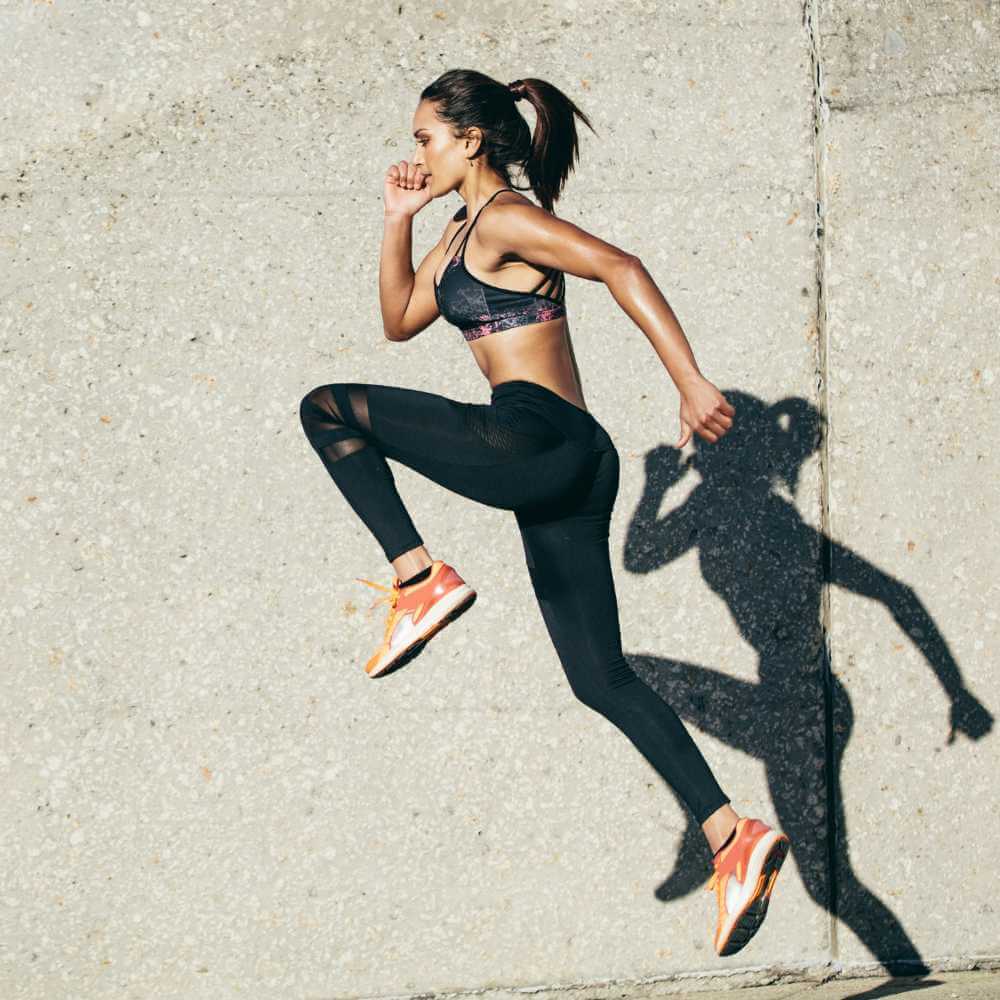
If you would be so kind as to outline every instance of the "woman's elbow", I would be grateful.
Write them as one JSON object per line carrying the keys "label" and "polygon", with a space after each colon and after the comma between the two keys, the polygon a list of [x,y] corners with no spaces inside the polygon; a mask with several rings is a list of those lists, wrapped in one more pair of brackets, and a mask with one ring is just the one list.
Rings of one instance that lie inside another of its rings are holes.
{"label": "woman's elbow", "polygon": [[641,260],[637,255],[623,251],[616,255],[601,269],[600,278],[606,285],[611,286],[617,281],[636,272],[640,272],[645,270]]}

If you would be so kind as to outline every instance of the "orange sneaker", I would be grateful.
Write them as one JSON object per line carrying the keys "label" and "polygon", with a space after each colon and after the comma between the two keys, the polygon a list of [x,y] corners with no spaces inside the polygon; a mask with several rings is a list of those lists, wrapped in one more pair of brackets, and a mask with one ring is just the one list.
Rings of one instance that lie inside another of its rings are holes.
{"label": "orange sneaker", "polygon": [[440,560],[433,560],[429,577],[409,587],[401,587],[399,577],[394,577],[392,587],[387,587],[363,578],[354,579],[387,592],[386,596],[376,599],[371,608],[387,600],[391,606],[381,645],[365,666],[366,673],[371,677],[381,676],[407,663],[417,655],[432,636],[470,607],[476,598],[476,593],[451,566]]}
{"label": "orange sneaker", "polygon": [[734,954],[744,947],[759,928],[765,917],[771,892],[790,845],[787,835],[772,828],[761,820],[742,816],[736,824],[735,835],[725,850],[713,857],[714,873],[705,887],[706,891],[716,890],[718,915],[714,939],[715,951],[721,956]]}

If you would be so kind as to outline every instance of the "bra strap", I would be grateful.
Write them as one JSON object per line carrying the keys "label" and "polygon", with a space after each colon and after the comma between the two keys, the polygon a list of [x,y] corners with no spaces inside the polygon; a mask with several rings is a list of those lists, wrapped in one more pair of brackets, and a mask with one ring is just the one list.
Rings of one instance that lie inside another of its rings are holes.
{"label": "bra strap", "polygon": [[515,189],[509,188],[500,188],[486,201],[477,212],[467,230],[459,247],[457,254],[463,254],[465,245],[472,230],[481,213],[496,196],[503,191],[512,191]]}
{"label": "bra strap", "polygon": [[454,243],[455,239],[461,231],[461,227],[460,229],[456,231],[453,235],[446,248],[445,254],[447,255],[450,250],[451,245]]}

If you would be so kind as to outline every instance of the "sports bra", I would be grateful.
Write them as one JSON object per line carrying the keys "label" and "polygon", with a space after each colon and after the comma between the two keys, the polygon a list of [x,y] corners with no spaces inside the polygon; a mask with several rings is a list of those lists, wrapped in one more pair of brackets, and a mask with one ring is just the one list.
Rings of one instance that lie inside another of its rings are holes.
{"label": "sports bra", "polygon": [[[458,251],[445,268],[439,283],[435,283],[435,296],[439,310],[446,320],[461,329],[466,341],[471,341],[495,332],[554,319],[565,315],[565,281],[563,273],[555,269],[547,269],[542,281],[530,292],[507,289],[485,283],[469,273],[464,264],[464,249],[471,231],[483,209],[502,191],[513,191],[513,188],[501,188],[492,195],[479,210],[468,227]],[[539,294],[538,290],[553,278],[554,296]],[[446,254],[458,233],[460,228],[453,236],[446,249]]]}

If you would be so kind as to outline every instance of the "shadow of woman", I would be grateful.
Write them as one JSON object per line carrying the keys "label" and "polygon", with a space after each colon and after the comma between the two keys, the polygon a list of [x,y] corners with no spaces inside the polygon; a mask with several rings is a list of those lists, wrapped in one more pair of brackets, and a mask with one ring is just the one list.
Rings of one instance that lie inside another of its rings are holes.
{"label": "shadow of woman", "polygon": [[[724,393],[739,415],[729,433],[713,445],[696,440],[696,452],[686,461],[673,446],[657,446],[646,455],[646,489],[626,531],[624,566],[631,573],[648,574],[696,547],[703,579],[727,604],[740,634],[759,653],[758,683],[750,683],[697,664],[655,656],[629,654],[629,663],[688,723],[763,763],[779,826],[789,836],[797,868],[811,898],[847,924],[891,975],[922,975],[930,972],[898,918],[853,872],[839,780],[841,761],[853,728],[853,710],[845,687],[831,670],[821,612],[824,584],[833,583],[883,603],[928,661],[951,700],[949,745],[960,731],[977,740],[991,730],[993,717],[963,685],[960,671],[943,637],[914,591],[805,522],[792,502],[775,491],[783,483],[794,499],[802,463],[818,448],[823,430],[819,412],[803,398],[790,398],[769,406],[747,394],[731,390]],[[658,899],[674,899],[700,886],[705,837],[689,813],[681,843],[674,871],[657,890]],[[659,518],[663,495],[692,467],[703,476],[682,505]]]}

